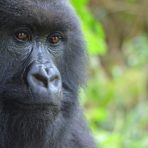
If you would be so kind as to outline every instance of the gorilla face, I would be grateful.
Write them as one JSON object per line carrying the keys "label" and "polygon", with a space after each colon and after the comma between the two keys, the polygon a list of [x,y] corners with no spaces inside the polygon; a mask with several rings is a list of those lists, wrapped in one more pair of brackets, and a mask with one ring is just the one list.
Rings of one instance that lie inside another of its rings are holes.
{"label": "gorilla face", "polygon": [[[66,148],[71,148],[75,147],[75,144],[72,145],[67,139],[71,130],[70,126],[76,122],[77,115],[81,115],[78,110],[79,106],[77,99],[78,89],[83,84],[85,71],[84,70],[85,56],[83,48],[83,41],[79,25],[79,21],[67,0],[6,0],[2,0],[0,3],[0,148],[46,148],[48,147],[57,148],[61,147]],[[80,122],[83,122],[80,116]]]}
{"label": "gorilla face", "polygon": [[0,7],[0,32],[1,36],[0,43],[1,47],[0,48],[0,72],[1,70],[0,79],[0,92],[1,100],[2,104],[9,104],[17,106],[21,105],[25,109],[32,108],[33,110],[36,108],[43,108],[48,106],[57,106],[58,110],[60,109],[61,103],[64,99],[63,95],[69,93],[76,93],[79,84],[81,80],[79,79],[80,75],[78,72],[80,66],[82,62],[80,60],[82,52],[81,47],[77,47],[78,42],[80,42],[80,35],[76,18],[73,13],[69,7],[67,2],[63,0],[49,1],[17,1],[12,2],[8,0],[7,2],[1,2]]}

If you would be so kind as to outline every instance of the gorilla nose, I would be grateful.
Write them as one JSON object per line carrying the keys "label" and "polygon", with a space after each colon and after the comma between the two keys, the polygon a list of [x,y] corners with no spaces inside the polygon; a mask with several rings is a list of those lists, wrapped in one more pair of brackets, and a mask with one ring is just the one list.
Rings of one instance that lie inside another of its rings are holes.
{"label": "gorilla nose", "polygon": [[61,80],[60,75],[56,67],[50,66],[50,64],[36,64],[32,65],[29,71],[27,76],[27,80],[29,87],[32,87],[30,88],[36,91],[40,91],[44,90],[45,91],[49,91],[53,92],[59,89],[60,88]]}
{"label": "gorilla nose", "polygon": [[49,83],[54,83],[52,84],[56,86],[58,83],[59,78],[58,75],[54,74],[56,75],[52,74],[54,75],[51,74],[50,76],[45,69],[42,69],[41,71],[33,73],[32,76],[32,77],[36,83],[38,85],[42,86],[46,88],[48,88]]}

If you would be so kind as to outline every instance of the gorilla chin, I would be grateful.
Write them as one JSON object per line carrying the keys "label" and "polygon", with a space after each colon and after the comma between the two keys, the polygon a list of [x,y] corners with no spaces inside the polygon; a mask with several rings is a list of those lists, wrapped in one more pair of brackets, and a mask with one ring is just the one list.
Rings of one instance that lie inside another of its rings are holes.
{"label": "gorilla chin", "polygon": [[85,79],[85,67],[86,61],[85,46],[82,35],[79,20],[74,10],[71,6],[69,0],[0,0],[0,148],[95,148],[93,140],[87,126],[78,98],[79,89],[84,85]]}

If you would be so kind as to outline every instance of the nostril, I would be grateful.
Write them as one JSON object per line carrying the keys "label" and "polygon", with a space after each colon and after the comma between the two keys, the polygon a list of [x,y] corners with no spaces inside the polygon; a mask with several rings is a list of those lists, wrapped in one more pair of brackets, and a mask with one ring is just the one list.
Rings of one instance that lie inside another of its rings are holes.
{"label": "nostril", "polygon": [[42,85],[47,88],[48,86],[48,78],[45,77],[39,74],[33,74],[33,76],[38,83],[40,83],[40,85]]}
{"label": "nostril", "polygon": [[52,76],[50,79],[51,82],[57,80],[59,80],[59,77],[57,76]]}
{"label": "nostril", "polygon": [[49,74],[49,68],[45,68],[46,73]]}
{"label": "nostril", "polygon": [[58,86],[59,82],[60,79],[58,75],[54,75],[56,76],[52,76],[50,79],[50,83],[51,82],[56,86]]}

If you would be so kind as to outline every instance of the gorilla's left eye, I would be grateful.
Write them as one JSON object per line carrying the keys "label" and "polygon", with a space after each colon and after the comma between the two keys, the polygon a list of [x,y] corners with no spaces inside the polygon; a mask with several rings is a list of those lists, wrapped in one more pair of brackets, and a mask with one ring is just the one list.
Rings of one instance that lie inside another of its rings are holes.
{"label": "gorilla's left eye", "polygon": [[55,33],[54,33],[50,35],[48,41],[49,39],[49,43],[53,45],[58,45],[56,44],[60,43],[63,38],[62,34],[58,32],[57,32]]}

